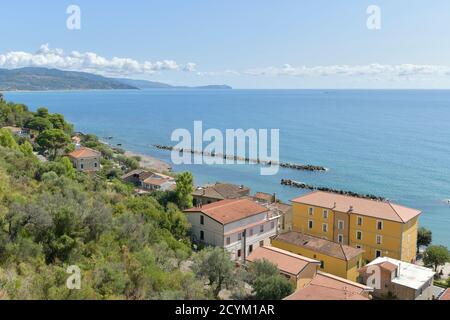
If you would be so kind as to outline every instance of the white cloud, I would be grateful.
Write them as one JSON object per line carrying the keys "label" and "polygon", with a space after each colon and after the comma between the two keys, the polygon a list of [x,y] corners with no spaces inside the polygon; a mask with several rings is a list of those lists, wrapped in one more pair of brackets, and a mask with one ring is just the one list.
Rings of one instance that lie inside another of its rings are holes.
{"label": "white cloud", "polygon": [[184,66],[180,66],[176,61],[170,60],[166,60],[153,62],[147,61],[142,62],[129,58],[122,58],[114,57],[109,59],[92,52],[79,53],[77,50],[67,54],[61,49],[51,49],[48,44],[44,44],[34,53],[15,51],[0,54],[0,67],[10,69],[25,67],[40,67],[57,68],[66,70],[90,72],[100,74],[114,76],[122,76],[144,74],[152,74],[162,71],[178,71],[182,70],[190,72],[195,71],[196,64],[192,63],[188,63]]}
{"label": "white cloud", "polygon": [[288,64],[287,64],[282,67],[272,67],[251,69],[244,72],[244,74],[255,76],[283,76],[306,77],[350,76],[388,77],[401,77],[430,76],[446,76],[450,75],[450,66],[430,65],[417,65],[411,64],[389,65],[379,64],[357,65],[341,65],[319,66],[308,67],[304,66],[294,67]]}
{"label": "white cloud", "polygon": [[196,70],[197,65],[194,63],[187,63],[184,68],[184,71],[189,72],[195,72]]}

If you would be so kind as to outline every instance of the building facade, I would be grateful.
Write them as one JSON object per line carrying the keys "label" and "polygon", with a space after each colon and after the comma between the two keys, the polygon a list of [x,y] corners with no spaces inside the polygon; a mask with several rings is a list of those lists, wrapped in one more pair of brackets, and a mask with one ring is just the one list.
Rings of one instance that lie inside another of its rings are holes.
{"label": "building facade", "polygon": [[418,219],[421,211],[405,207],[385,201],[377,201],[323,192],[314,192],[292,200],[293,209],[292,216],[292,230],[314,236],[330,240],[339,243],[364,250],[364,260],[371,261],[382,256],[386,256],[408,262],[414,262],[416,258],[417,244]]}
{"label": "building facade", "polygon": [[358,271],[362,266],[362,262],[363,250],[355,248],[328,240],[311,236],[296,232],[287,232],[277,236],[272,241],[272,246],[312,259],[320,261],[319,270],[353,281],[357,281],[359,275]]}
{"label": "building facade", "polygon": [[95,150],[88,148],[83,147],[71,152],[68,156],[74,166],[78,171],[87,172],[95,172],[101,169],[100,163],[101,157],[101,153]]}
{"label": "building facade", "polygon": [[279,223],[279,216],[273,213],[269,208],[248,199],[229,199],[202,206],[200,206],[184,211],[192,227],[191,232],[193,241],[207,245],[224,248],[231,253],[232,260],[241,261],[245,261],[246,257],[259,247],[270,245],[271,237],[277,236]]}
{"label": "building facade", "polygon": [[377,298],[384,299],[413,300],[431,300],[437,298],[433,296],[433,281],[435,272],[431,269],[386,257],[380,257],[360,269],[360,282],[374,288],[373,296]]}

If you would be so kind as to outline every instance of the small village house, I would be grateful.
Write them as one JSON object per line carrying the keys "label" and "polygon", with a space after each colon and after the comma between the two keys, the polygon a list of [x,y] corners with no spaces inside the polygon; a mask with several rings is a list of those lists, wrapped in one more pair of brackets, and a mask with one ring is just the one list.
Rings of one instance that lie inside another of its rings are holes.
{"label": "small village house", "polygon": [[217,183],[214,185],[209,185],[196,188],[193,193],[193,201],[195,206],[200,205],[208,204],[223,200],[230,199],[238,199],[250,195],[250,189],[245,187],[241,185],[240,186],[232,184],[224,183]]}
{"label": "small village house", "polygon": [[248,199],[229,199],[206,205],[196,207],[184,211],[192,227],[192,235],[194,242],[198,242],[207,245],[224,248],[230,252],[233,260],[240,261],[245,261],[246,257],[259,247],[269,245],[271,240],[278,232],[279,216],[273,213],[269,208]]}
{"label": "small village house", "polygon": [[176,189],[176,182],[174,178],[163,174],[157,173],[142,169],[138,169],[130,172],[121,177],[124,182],[132,184],[141,189],[148,191],[157,191],[155,190],[168,191]]}
{"label": "small village house", "polygon": [[101,153],[97,151],[90,148],[82,147],[68,154],[69,159],[70,159],[74,166],[78,171],[85,172],[95,172],[100,170]]}
{"label": "small village house", "polygon": [[285,300],[368,300],[371,298],[370,294],[373,290],[372,288],[343,278],[320,271],[320,261],[312,259],[277,248],[268,246],[264,246],[256,249],[247,259],[247,263],[249,266],[256,261],[261,260],[265,260],[277,266],[280,274],[288,278],[294,286],[295,292],[291,295],[285,298]]}
{"label": "small village house", "polygon": [[292,231],[281,234],[272,240],[272,245],[276,247],[313,259],[320,261],[320,270],[352,281],[356,281],[359,275],[358,271],[362,265],[363,250],[334,242],[329,240],[323,239]]}
{"label": "small village house", "polygon": [[331,193],[316,191],[292,200],[293,207],[292,220],[292,230],[340,243],[364,250],[364,259],[368,262],[382,256],[386,256],[408,262],[416,261],[417,243],[418,221],[421,211],[409,208],[386,201],[378,201],[353,197]]}
{"label": "small village house", "polygon": [[376,259],[367,265],[360,269],[360,282],[365,284],[374,288],[373,296],[379,298],[389,298],[401,300],[430,300],[434,299],[432,289],[435,272],[431,269],[409,263],[386,257],[381,257]]}
{"label": "small village house", "polygon": [[246,261],[249,264],[258,260],[266,260],[277,266],[279,272],[287,278],[293,284],[294,288],[303,288],[308,283],[309,283],[316,273],[319,265],[320,267],[320,262],[306,257],[291,253],[292,252],[269,246],[264,246],[256,249],[247,257]]}

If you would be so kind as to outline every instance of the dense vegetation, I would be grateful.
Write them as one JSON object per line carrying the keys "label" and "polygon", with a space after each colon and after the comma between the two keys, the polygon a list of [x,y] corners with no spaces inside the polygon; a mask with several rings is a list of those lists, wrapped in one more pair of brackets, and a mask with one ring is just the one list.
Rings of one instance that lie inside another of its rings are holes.
{"label": "dense vegetation", "polygon": [[[276,274],[253,275],[240,268],[235,268],[228,255],[222,249],[206,249],[193,254],[189,233],[189,226],[186,218],[179,208],[192,207],[192,175],[188,173],[177,176],[178,187],[176,191],[169,193],[161,192],[151,195],[139,196],[134,194],[133,187],[123,183],[118,179],[123,173],[139,166],[138,159],[124,157],[122,150],[114,149],[101,143],[92,135],[83,136],[82,143],[100,151],[103,156],[101,172],[93,175],[76,172],[66,155],[73,147],[69,141],[74,129],[61,115],[51,114],[43,107],[32,113],[24,105],[5,102],[0,93],[0,128],[7,126],[25,127],[31,129],[29,138],[14,135],[7,129],[0,129],[0,299],[216,299],[222,289],[230,289],[230,295],[245,298],[278,298],[282,295],[290,292],[292,288]],[[82,277],[80,290],[69,290],[66,285],[68,266],[79,266]],[[246,278],[251,283],[257,284],[257,291],[244,292]],[[37,152],[46,157],[47,161],[36,157]]]}

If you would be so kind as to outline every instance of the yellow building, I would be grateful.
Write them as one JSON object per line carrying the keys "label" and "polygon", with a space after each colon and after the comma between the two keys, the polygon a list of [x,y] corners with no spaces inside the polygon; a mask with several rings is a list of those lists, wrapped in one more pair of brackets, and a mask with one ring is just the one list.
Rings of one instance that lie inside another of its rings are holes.
{"label": "yellow building", "polygon": [[363,258],[370,262],[378,257],[384,256],[408,262],[414,262],[416,257],[417,243],[418,219],[421,213],[420,211],[402,206],[386,201],[378,201],[347,196],[317,191],[292,200],[293,205],[292,230],[314,236],[326,239],[356,248],[364,250]]}
{"label": "yellow building", "polygon": [[362,265],[362,260],[363,250],[336,243],[332,241],[292,231],[279,235],[272,240],[272,246],[312,259],[320,261],[320,270],[352,281],[356,281],[359,275],[358,270]]}

